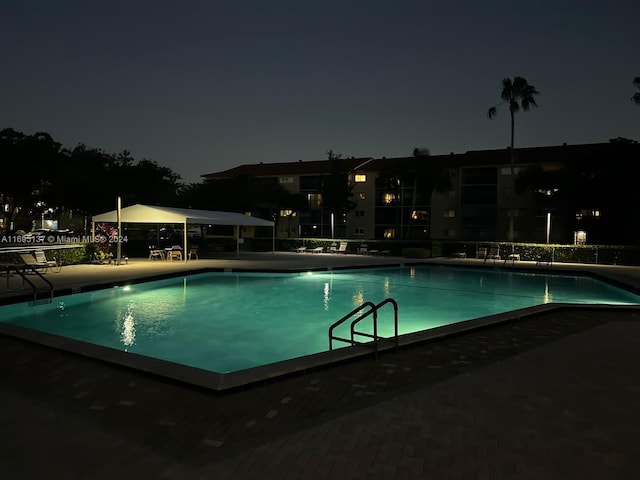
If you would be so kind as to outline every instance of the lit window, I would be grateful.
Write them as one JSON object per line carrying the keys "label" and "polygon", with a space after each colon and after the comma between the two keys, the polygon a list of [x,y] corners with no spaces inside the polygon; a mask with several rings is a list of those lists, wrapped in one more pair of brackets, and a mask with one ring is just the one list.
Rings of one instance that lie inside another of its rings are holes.
{"label": "lit window", "polygon": [[310,207],[312,208],[316,207],[320,207],[322,203],[322,198],[321,194],[307,194],[307,199]]}
{"label": "lit window", "polygon": [[581,231],[574,231],[574,244],[586,244],[587,236],[587,232],[585,231],[579,230]]}
{"label": "lit window", "polygon": [[543,195],[547,196],[551,196],[559,191],[559,189],[558,188],[554,188],[552,189],[537,189],[536,192]]}
{"label": "lit window", "polygon": [[360,192],[356,195],[358,195],[358,199],[361,200],[365,200],[366,198],[366,194],[364,192]]}
{"label": "lit window", "polygon": [[358,183],[362,183],[366,182],[367,179],[365,174],[355,174],[354,179],[355,182]]}
{"label": "lit window", "polygon": [[354,230],[354,234],[357,235],[364,235],[364,228],[355,228]]}
{"label": "lit window", "polygon": [[279,183],[282,184],[290,184],[294,183],[294,177],[279,177]]}
{"label": "lit window", "polygon": [[385,193],[383,196],[383,203],[386,204],[390,204],[396,201],[396,194],[390,193]]}
{"label": "lit window", "polygon": [[421,210],[413,210],[411,213],[411,219],[413,220],[420,221],[426,221],[428,216],[427,211]]}
{"label": "lit window", "polygon": [[280,210],[280,216],[283,217],[296,216],[296,212],[290,209],[286,209],[284,210]]}
{"label": "lit window", "polygon": [[581,220],[585,217],[592,217],[596,218],[596,219],[600,217],[600,211],[598,210],[588,209],[584,209],[577,212],[576,213],[576,220]]}
{"label": "lit window", "polygon": [[391,228],[384,230],[383,235],[384,238],[395,238],[395,229]]}
{"label": "lit window", "polygon": [[446,218],[455,218],[455,210],[446,210],[443,212],[443,216]]}

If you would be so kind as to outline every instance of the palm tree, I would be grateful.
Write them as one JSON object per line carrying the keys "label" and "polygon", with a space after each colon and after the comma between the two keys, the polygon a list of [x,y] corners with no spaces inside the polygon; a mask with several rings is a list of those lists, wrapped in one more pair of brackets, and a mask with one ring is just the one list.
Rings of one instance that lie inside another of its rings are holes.
{"label": "palm tree", "polygon": [[[636,105],[640,105],[640,93],[635,93],[631,98],[635,103]],[[640,89],[640,77],[635,77],[633,81],[633,85],[638,88]]]}
{"label": "palm tree", "polygon": [[[515,174],[514,159],[514,145],[515,115],[521,108],[526,112],[532,107],[537,107],[534,96],[539,94],[535,87],[529,84],[525,78],[516,75],[513,79],[505,78],[502,81],[502,86],[501,97],[503,101],[501,104],[491,107],[487,113],[488,118],[492,119],[497,113],[497,107],[505,103],[509,105],[510,116],[511,120],[510,153],[511,177],[513,180]],[[514,224],[513,215],[509,216],[509,241],[513,241],[514,231]]]}

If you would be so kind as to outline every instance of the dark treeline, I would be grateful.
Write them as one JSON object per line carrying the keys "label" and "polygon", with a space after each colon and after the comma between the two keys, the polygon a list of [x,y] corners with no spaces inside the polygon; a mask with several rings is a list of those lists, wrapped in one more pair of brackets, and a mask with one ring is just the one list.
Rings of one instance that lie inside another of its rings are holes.
{"label": "dark treeline", "polygon": [[72,149],[65,148],[48,133],[40,132],[28,135],[10,128],[0,131],[0,159],[3,170],[0,176],[0,233],[5,234],[19,230],[30,231],[34,225],[40,227],[41,218],[55,218],[61,220],[61,227],[84,231],[92,215],[115,209],[118,196],[122,198],[123,205],[144,204],[242,212],[250,211],[263,216],[275,217],[278,209],[286,208],[300,210],[305,208],[307,202],[299,196],[290,194],[277,184],[264,179],[248,178],[237,178],[207,183],[184,184],[179,174],[149,159],[135,160],[127,150],[114,154],[81,144]]}
{"label": "dark treeline", "polygon": [[83,227],[85,216],[115,209],[117,195],[121,197],[128,203],[141,203],[177,205],[181,187],[180,176],[168,168],[159,166],[155,161],[145,159],[137,161],[126,151],[117,154],[113,154],[81,144],[72,149],[64,148],[47,133],[41,131],[29,136],[9,128],[0,131],[0,157],[4,172],[0,176],[0,200],[2,204],[2,232],[19,229],[30,230],[34,221],[43,215],[72,218],[76,216],[75,227]]}

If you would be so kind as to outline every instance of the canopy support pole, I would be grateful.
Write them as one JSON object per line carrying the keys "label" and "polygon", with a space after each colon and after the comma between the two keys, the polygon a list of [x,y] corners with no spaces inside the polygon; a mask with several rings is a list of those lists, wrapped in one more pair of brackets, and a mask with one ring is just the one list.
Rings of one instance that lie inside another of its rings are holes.
{"label": "canopy support pole", "polygon": [[121,241],[122,237],[121,226],[121,198],[119,195],[117,198],[117,236],[118,234],[117,243],[117,253],[116,264],[118,267],[121,263]]}
{"label": "canopy support pole", "polygon": [[183,227],[183,262],[187,262],[188,250],[187,240],[188,238],[187,221],[185,217],[185,219]]}
{"label": "canopy support pole", "polygon": [[239,254],[240,236],[240,227],[239,225],[235,225],[234,228],[235,232],[236,246],[236,258],[239,258]]}

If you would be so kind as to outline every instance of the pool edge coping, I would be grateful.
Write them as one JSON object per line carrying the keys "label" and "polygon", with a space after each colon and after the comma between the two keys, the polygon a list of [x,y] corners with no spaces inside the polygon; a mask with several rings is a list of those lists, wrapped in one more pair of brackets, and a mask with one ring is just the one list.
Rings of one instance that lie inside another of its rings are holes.
{"label": "pool edge coping", "polygon": [[[366,357],[373,357],[374,349],[369,345],[358,345],[307,355],[269,364],[227,373],[219,373],[147,356],[116,349],[0,322],[0,334],[27,342],[61,351],[69,354],[81,356],[90,360],[121,368],[217,393],[224,393],[244,388],[248,388],[321,369],[335,367],[346,362],[360,360]],[[640,305],[548,303],[472,319],[430,329],[399,335],[399,348],[410,348],[456,335],[460,335],[552,312],[569,309],[612,310],[627,310],[640,313]],[[393,350],[394,346],[386,344],[379,345],[378,351],[385,352]]]}

